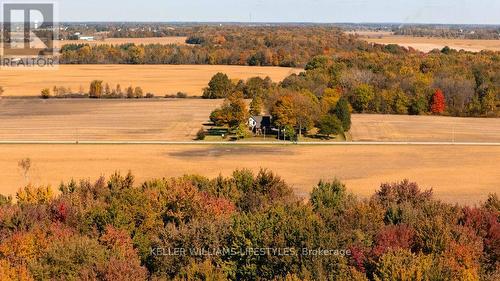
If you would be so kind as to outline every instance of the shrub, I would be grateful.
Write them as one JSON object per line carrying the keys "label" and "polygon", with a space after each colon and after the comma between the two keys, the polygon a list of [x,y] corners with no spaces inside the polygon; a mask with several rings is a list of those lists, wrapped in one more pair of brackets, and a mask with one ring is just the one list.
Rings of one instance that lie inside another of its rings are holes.
{"label": "shrub", "polygon": [[235,133],[238,139],[244,139],[250,137],[250,135],[251,135],[247,125],[243,123],[240,123],[236,129]]}
{"label": "shrub", "polygon": [[143,91],[141,87],[136,87],[134,90],[134,94],[133,94],[135,98],[143,98]]}
{"label": "shrub", "polygon": [[126,90],[126,97],[129,99],[131,99],[135,97],[134,90],[132,87],[133,86],[129,86]]}
{"label": "shrub", "polygon": [[337,118],[337,116],[329,114],[325,114],[319,121],[317,125],[319,129],[319,133],[327,136],[340,134],[344,132],[341,121]]}
{"label": "shrub", "polygon": [[488,198],[484,204],[484,207],[489,210],[494,211],[495,211],[500,214],[500,199],[499,199],[497,194],[495,192],[494,194],[490,194],[489,193]]}
{"label": "shrub", "polygon": [[52,190],[50,186],[41,186],[37,187],[30,185],[28,185],[18,191],[16,195],[17,201],[21,204],[42,204],[47,203],[51,201],[54,195]]}
{"label": "shrub", "polygon": [[11,205],[12,203],[12,197],[10,196],[5,196],[0,194],[0,207],[5,206]]}
{"label": "shrub", "polygon": [[197,132],[196,137],[197,140],[204,140],[206,136],[206,130],[205,132],[204,128],[199,128],[201,129]]}
{"label": "shrub", "polygon": [[176,94],[176,98],[186,98],[188,97],[187,93],[182,92],[179,92]]}
{"label": "shrub", "polygon": [[44,99],[49,99],[51,96],[50,90],[49,88],[45,88],[41,90],[41,98]]}

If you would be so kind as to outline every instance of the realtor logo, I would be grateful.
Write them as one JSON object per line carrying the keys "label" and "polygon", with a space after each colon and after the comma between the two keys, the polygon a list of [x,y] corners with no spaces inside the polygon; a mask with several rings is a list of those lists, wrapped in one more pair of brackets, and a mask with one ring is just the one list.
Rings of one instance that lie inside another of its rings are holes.
{"label": "realtor logo", "polygon": [[2,3],[2,32],[0,53],[2,67],[53,67],[56,63],[56,49],[53,43],[57,40],[58,28],[55,19],[55,3]]}

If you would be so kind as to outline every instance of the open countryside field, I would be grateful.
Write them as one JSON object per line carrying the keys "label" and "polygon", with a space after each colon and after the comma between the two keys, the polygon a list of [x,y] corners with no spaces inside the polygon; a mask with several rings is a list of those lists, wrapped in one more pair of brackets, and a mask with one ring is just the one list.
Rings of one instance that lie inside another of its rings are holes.
{"label": "open countryside field", "polygon": [[498,119],[492,118],[469,118],[429,116],[391,115],[365,114],[357,114],[352,117],[353,124],[351,132],[353,141],[411,141],[424,142],[428,141],[449,142],[500,142],[500,123]]}
{"label": "open countryside field", "polygon": [[360,35],[361,39],[365,40],[372,43],[385,44],[397,44],[406,47],[410,47],[424,52],[428,52],[434,49],[441,49],[446,46],[458,50],[462,49],[467,51],[478,52],[484,50],[500,51],[500,40],[484,40],[462,39],[433,38],[423,37],[400,36],[392,35],[391,33],[383,32],[369,32],[366,31],[362,32],[353,32],[356,34]]}
{"label": "open countryside field", "polygon": [[[76,99],[2,99],[0,103],[0,140],[143,140],[188,141],[193,139],[196,133],[207,120],[210,112],[221,104],[223,100],[181,99],[106,100]],[[486,118],[463,118],[428,116],[378,115],[362,114],[353,116],[353,123],[351,133],[353,141],[413,141],[500,142],[500,123],[498,119]]]}
{"label": "open countryside field", "polygon": [[264,77],[268,76],[274,81],[278,82],[293,73],[298,73],[303,70],[295,68],[211,65],[210,65],[60,65],[58,69],[45,71],[33,70],[0,69],[0,84],[5,90],[4,96],[39,96],[41,89],[57,86],[70,87],[73,92],[78,92],[81,88],[86,92],[91,81],[96,79],[101,80],[113,87],[119,83],[123,89],[131,85],[142,87],[145,93],[150,92],[162,97],[166,94],[174,94],[180,91],[193,95],[202,95],[202,89],[206,87],[211,77],[218,72],[226,73],[232,79],[246,79],[257,76]]}
{"label": "open countryside field", "polygon": [[[291,184],[299,195],[306,196],[319,179],[330,179],[337,177],[343,180],[351,191],[362,196],[370,196],[381,182],[395,181],[407,178],[418,182],[424,187],[433,187],[438,198],[449,202],[474,203],[484,200],[488,193],[497,191],[500,183],[500,171],[496,165],[500,156],[500,147],[451,146],[276,146],[158,145],[0,145],[0,193],[14,194],[25,183],[17,162],[28,156],[34,164],[29,175],[33,184],[49,184],[55,187],[62,181],[85,178],[95,179],[101,175],[109,175],[116,170],[124,172],[132,169],[139,182],[153,177],[178,176],[187,173],[198,173],[209,176],[227,175],[237,168],[248,168],[256,171],[261,167],[271,169],[279,174]],[[154,140],[191,141],[212,110],[220,104],[222,100],[182,99],[123,100],[59,99],[2,99],[0,103],[0,140]],[[449,136],[450,129],[455,128],[455,141],[500,142],[500,130],[497,119],[461,118],[422,116],[354,115],[352,133],[354,140],[411,141],[450,141]]]}
{"label": "open countryside field", "polygon": [[234,169],[247,168],[257,171],[261,168],[269,168],[283,177],[288,183],[292,184],[298,195],[306,196],[319,179],[331,179],[337,177],[346,183],[350,191],[362,196],[369,196],[376,190],[381,182],[398,181],[407,178],[417,182],[424,188],[433,188],[437,197],[447,202],[468,203],[473,204],[485,199],[488,193],[498,192],[500,181],[500,171],[497,166],[500,155],[500,147],[438,146],[265,146],[240,146],[144,145],[0,145],[0,193],[14,194],[18,188],[26,183],[17,163],[22,159],[28,157],[32,160],[32,168],[29,177],[34,184],[49,184],[56,188],[61,181],[83,178],[95,179],[102,175],[108,176],[115,171],[126,172],[131,169],[139,182],[150,178],[179,176],[185,174],[199,173],[206,176],[229,175]]}
{"label": "open countryside field", "polygon": [[211,111],[223,102],[220,100],[182,99],[172,99],[116,100],[104,99],[100,100],[82,99],[51,99],[47,100],[35,99],[2,99],[0,103],[0,140],[141,140],[192,140],[202,124],[206,122]]}

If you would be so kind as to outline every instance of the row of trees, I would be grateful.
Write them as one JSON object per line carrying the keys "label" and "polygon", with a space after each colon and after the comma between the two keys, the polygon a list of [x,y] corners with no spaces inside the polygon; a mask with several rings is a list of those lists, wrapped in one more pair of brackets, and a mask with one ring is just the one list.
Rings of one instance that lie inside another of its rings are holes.
{"label": "row of trees", "polygon": [[208,83],[208,87],[204,88],[202,98],[207,99],[220,99],[227,98],[231,94],[235,92],[241,92],[246,99],[252,99],[258,97],[263,98],[267,97],[272,90],[276,88],[277,85],[268,77],[264,78],[258,77],[254,77],[250,78],[246,81],[241,80],[233,81],[226,74],[218,72],[220,73],[215,74]]}
{"label": "row of trees", "polygon": [[81,86],[77,93],[72,92],[71,88],[67,88],[63,86],[55,86],[51,89],[49,88],[45,88],[41,90],[41,98],[47,99],[52,97],[57,98],[85,97],[97,99],[102,98],[126,98],[130,99],[135,98],[137,99],[142,98],[153,98],[155,94],[149,93],[145,94],[141,87],[135,87],[130,86],[123,90],[118,83],[115,88],[111,88],[108,83],[104,84],[102,80],[94,80],[90,82],[88,93],[85,93],[84,89]]}
{"label": "row of trees", "polygon": [[277,175],[267,170],[255,174],[248,170],[238,170],[228,177],[207,178],[197,175],[152,180],[137,184],[130,173],[126,175],[114,174],[107,180],[101,178],[94,182],[87,181],[62,183],[57,194],[48,187],[27,186],[18,192],[15,203],[8,197],[0,196],[0,280],[267,280],[498,280],[500,273],[500,201],[496,195],[491,195],[486,202],[476,207],[458,206],[433,199],[432,190],[421,190],[417,184],[407,181],[382,185],[371,198],[361,199],[348,192],[343,184],[337,180],[320,182],[312,191],[307,201],[294,195],[291,187]]}

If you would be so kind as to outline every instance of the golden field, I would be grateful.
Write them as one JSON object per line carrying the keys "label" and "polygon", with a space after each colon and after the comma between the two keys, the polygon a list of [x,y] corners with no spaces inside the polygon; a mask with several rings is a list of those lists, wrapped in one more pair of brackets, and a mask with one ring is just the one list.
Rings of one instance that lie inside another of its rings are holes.
{"label": "golden field", "polygon": [[[92,46],[103,45],[119,45],[132,43],[138,45],[156,44],[167,45],[189,45],[185,42],[187,37],[178,36],[180,37],[155,37],[133,38],[107,38],[92,40],[57,40],[53,41],[53,47],[60,48],[65,45],[74,44],[87,44]],[[29,45],[33,48],[46,48],[47,46],[40,39],[35,37]],[[13,36],[21,36],[23,35],[14,31]],[[20,43],[13,43],[13,45],[17,45]]]}
{"label": "golden field", "polygon": [[196,133],[208,119],[210,112],[221,104],[223,100],[183,99],[147,99],[137,100],[122,99],[118,100],[106,99],[97,100],[89,99],[2,99],[0,103],[0,140],[142,140],[167,140],[172,141],[191,140],[195,137]]}
{"label": "golden field", "polygon": [[397,44],[404,47],[410,47],[424,52],[428,52],[434,49],[441,49],[446,46],[458,50],[462,49],[466,51],[477,52],[484,50],[500,51],[500,40],[486,40],[464,39],[431,38],[425,37],[397,36],[387,32],[373,32],[361,31],[359,32],[351,32],[351,34],[358,34],[362,39],[371,43],[386,44]]}
{"label": "golden field", "polygon": [[57,86],[69,87],[74,92],[78,92],[81,88],[86,92],[91,81],[97,79],[109,83],[112,88],[119,83],[124,91],[129,85],[142,87],[145,93],[150,92],[162,97],[166,94],[174,94],[180,91],[193,95],[202,95],[202,89],[206,87],[211,77],[218,72],[226,73],[232,79],[246,79],[257,76],[264,77],[268,76],[274,81],[278,82],[293,73],[298,73],[302,70],[295,68],[211,65],[61,65],[55,70],[28,70],[0,69],[0,84],[5,90],[4,96],[39,96],[41,89]]}
{"label": "golden field", "polygon": [[433,116],[385,115],[373,114],[357,114],[352,117],[353,125],[351,131],[352,139],[356,141],[402,141],[425,142],[429,141],[440,142],[500,142],[500,123],[499,119],[491,118],[463,118],[455,117]]}
{"label": "golden field", "polygon": [[[89,99],[1,99],[0,104],[0,140],[138,140],[189,141],[193,139],[200,128],[207,121],[211,111],[222,104],[223,100],[183,99],[131,99],[103,99],[99,100]],[[493,118],[465,118],[429,116],[383,115],[367,114],[353,114],[351,136],[353,141],[401,141],[468,142],[500,142],[500,122]]]}
{"label": "golden field", "polygon": [[101,175],[108,176],[116,170],[125,173],[130,169],[136,176],[137,182],[156,177],[169,177],[195,173],[213,177],[220,174],[228,175],[235,169],[247,168],[257,171],[261,168],[269,168],[280,175],[293,186],[297,194],[305,197],[319,179],[329,180],[337,177],[346,183],[349,190],[361,196],[370,196],[382,182],[398,181],[407,178],[419,183],[422,188],[433,188],[437,198],[450,202],[473,204],[485,199],[489,192],[497,192],[500,184],[500,170],[497,163],[500,158],[500,147],[442,146],[247,146],[136,145],[0,145],[0,192],[6,194],[14,194],[19,187],[27,183],[17,163],[28,156],[33,162],[29,177],[29,181],[35,184],[49,184],[56,188],[61,181],[67,181],[72,178],[94,180]]}
{"label": "golden field", "polygon": [[[276,146],[167,145],[19,145],[3,144],[0,149],[0,193],[14,194],[19,187],[26,184],[17,163],[28,156],[34,163],[29,175],[33,184],[49,184],[55,187],[62,181],[86,178],[94,179],[102,175],[109,175],[116,170],[126,172],[131,169],[140,181],[155,177],[177,176],[188,173],[198,173],[208,176],[227,175],[236,168],[247,168],[257,171],[260,167],[272,169],[293,185],[299,195],[306,196],[319,179],[330,179],[337,177],[344,181],[350,190],[362,196],[369,196],[383,182],[400,180],[407,178],[418,182],[424,187],[433,187],[437,197],[448,202],[475,203],[485,198],[489,192],[497,192],[500,184],[500,170],[498,166],[500,146],[420,146],[402,145],[322,146]],[[1,99],[0,104],[0,141],[13,140],[70,140],[139,140],[191,141],[210,113],[222,100],[182,99],[107,100],[75,99]],[[424,116],[353,115],[352,138],[357,141],[451,141],[454,135],[455,141],[482,142],[500,142],[500,125],[497,119],[460,118]]]}

